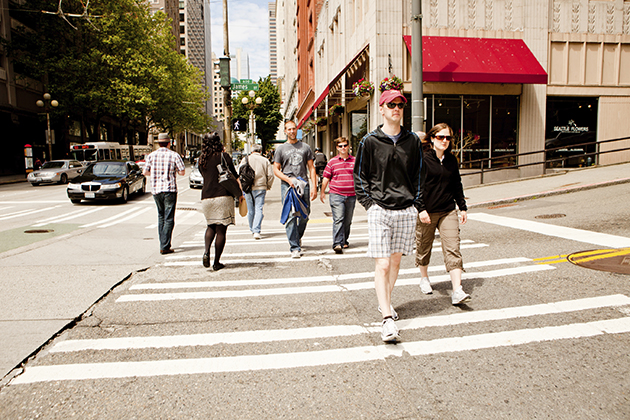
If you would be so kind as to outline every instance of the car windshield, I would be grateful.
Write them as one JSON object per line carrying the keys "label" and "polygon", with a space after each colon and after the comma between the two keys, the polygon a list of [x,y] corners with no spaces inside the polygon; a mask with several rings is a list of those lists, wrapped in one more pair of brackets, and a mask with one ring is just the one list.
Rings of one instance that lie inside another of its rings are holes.
{"label": "car windshield", "polygon": [[92,165],[86,169],[85,174],[93,174],[99,176],[121,176],[126,175],[126,169],[124,163],[113,163],[101,162]]}
{"label": "car windshield", "polygon": [[49,162],[45,162],[42,166],[42,169],[59,168],[63,168],[65,162],[58,162],[53,161]]}

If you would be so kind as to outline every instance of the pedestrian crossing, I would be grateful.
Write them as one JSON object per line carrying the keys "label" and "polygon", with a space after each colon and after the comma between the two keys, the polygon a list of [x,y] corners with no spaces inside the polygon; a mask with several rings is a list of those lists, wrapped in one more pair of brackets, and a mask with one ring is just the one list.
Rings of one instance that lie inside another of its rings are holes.
{"label": "pedestrian crossing", "polygon": [[[31,227],[44,227],[59,223],[65,223],[78,224],[80,228],[106,228],[117,225],[129,223],[143,226],[147,229],[155,229],[157,225],[157,214],[153,200],[144,202],[130,203],[123,205],[101,205],[94,206],[86,205],[83,209],[76,206],[58,204],[53,206],[25,208],[18,211],[15,206],[8,206],[0,207],[0,221],[26,222]],[[176,212],[175,224],[187,225],[204,224],[203,216],[199,211],[189,210],[180,210]],[[195,206],[199,203],[178,203],[178,207],[183,206]]]}
{"label": "pedestrian crossing", "polygon": [[[55,341],[47,350],[53,360],[33,366],[27,365],[22,374],[13,379],[12,386],[54,381],[108,380],[125,378],[220,374],[239,372],[256,372],[378,362],[404,358],[489,349],[630,333],[630,297],[623,294],[613,294],[543,303],[474,308],[475,296],[473,302],[467,310],[456,309],[450,305],[435,315],[403,317],[397,322],[403,340],[397,344],[382,344],[377,316],[363,320],[360,316],[337,318],[335,322],[316,321],[307,326],[261,329],[254,328],[202,333],[183,333],[135,335],[98,332],[97,336],[75,338],[72,333]],[[354,223],[351,238],[352,246],[341,255],[329,250],[331,226],[309,226],[304,241],[305,255],[298,259],[289,259],[285,233],[282,227],[272,227],[264,231],[263,240],[254,240],[246,227],[230,227],[225,251],[221,261],[234,270],[208,271],[201,263],[204,230],[200,230],[180,246],[178,251],[150,270],[163,273],[129,285],[116,293],[107,303],[123,313],[160,312],[169,304],[183,309],[199,301],[209,308],[242,307],[266,299],[282,311],[283,300],[291,296],[295,301],[326,302],[333,296],[343,296],[342,301],[360,305],[374,288],[374,272],[356,267],[374,267],[373,261],[365,256],[367,241],[367,223]],[[466,238],[461,241],[464,260],[463,284],[480,280],[489,284],[494,279],[513,282],[565,269],[552,265],[538,263],[535,258],[520,256],[487,259],[482,256],[493,255],[492,245]],[[443,301],[439,291],[428,297],[419,292],[419,271],[416,267],[400,269],[396,289],[411,304]],[[269,267],[294,267],[292,272],[277,268],[269,279],[238,270],[240,266],[265,264]],[[441,263],[435,262],[429,268],[433,285],[451,282]],[[338,263],[342,268],[354,264],[355,270],[315,270],[311,268],[315,262]],[[139,209],[131,208],[113,218],[100,220],[98,226],[135,216]],[[220,355],[208,356],[207,348],[228,346]],[[433,252],[441,252],[440,240],[435,240]],[[188,357],[183,358],[174,349],[184,349]],[[366,305],[376,305],[373,293]],[[54,219],[43,219],[38,223],[54,223]],[[231,356],[230,346],[240,349]],[[423,337],[426,331],[431,331],[430,338]]]}
{"label": "pedestrian crossing", "polygon": [[[630,333],[630,316],[596,321],[498,332],[403,343],[395,345],[378,345],[300,352],[290,352],[221,357],[182,359],[50,365],[31,367],[13,381],[14,385],[49,381],[92,380],[96,379],[220,373],[280,369],[290,369],[337,364],[358,363],[385,359],[389,357],[415,356],[513,346],[536,342],[584,338],[607,334]],[[57,344],[51,349],[51,353],[63,353],[96,350],[120,350],[190,346],[210,346],[218,344],[234,344],[246,342],[274,342],[368,334],[376,332],[379,328],[353,325],[283,330],[253,331],[218,334],[200,334],[188,336],[130,337],[115,339],[85,340],[71,340]],[[579,311],[630,304],[630,298],[623,295],[611,295],[602,297],[460,314],[399,321],[401,331],[418,328],[454,325],[470,322],[481,322]]]}

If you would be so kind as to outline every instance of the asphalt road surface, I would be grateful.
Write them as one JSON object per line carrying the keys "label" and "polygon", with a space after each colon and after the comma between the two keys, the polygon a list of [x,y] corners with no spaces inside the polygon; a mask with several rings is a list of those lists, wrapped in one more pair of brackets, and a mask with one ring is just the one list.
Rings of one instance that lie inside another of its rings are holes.
{"label": "asphalt road surface", "polygon": [[[331,224],[328,206],[316,201],[303,244],[305,255],[299,260],[291,259],[283,227],[278,223],[279,185],[269,195],[262,240],[254,241],[243,218],[230,228],[222,262],[228,267],[216,273],[202,266],[204,224],[200,214],[191,210],[198,206],[198,191],[181,191],[174,254],[159,257],[154,226],[155,212],[149,195],[118,206],[81,205],[80,210],[94,210],[80,220],[50,221],[55,226],[68,223],[69,236],[60,239],[56,258],[80,252],[108,267],[122,266],[133,274],[87,310],[79,321],[45,346],[0,391],[0,418],[92,419],[109,418],[213,418],[248,419],[273,418],[465,419],[542,418],[567,419],[626,419],[630,417],[630,280],[629,275],[585,268],[567,261],[567,256],[584,250],[603,261],[613,248],[622,256],[630,249],[629,186],[618,185],[491,208],[473,208],[461,235],[465,268],[463,286],[473,299],[460,307],[450,305],[450,288],[437,237],[430,267],[433,295],[423,295],[419,289],[419,273],[411,256],[404,256],[392,303],[400,315],[401,344],[382,344],[373,281],[374,262],[366,257],[367,231],[365,212],[357,207],[348,251],[338,256],[331,249]],[[52,210],[13,219],[16,231],[56,218],[70,217],[77,207],[51,201]],[[1,259],[4,270],[27,266],[34,251],[53,248],[53,244]],[[14,201],[28,201],[29,189],[16,188]],[[5,197],[0,204],[0,220],[13,210]],[[58,269],[73,269],[67,262],[58,262]],[[59,193],[51,186],[50,201]],[[20,313],[19,301],[12,310]],[[102,253],[94,257],[98,245]]]}

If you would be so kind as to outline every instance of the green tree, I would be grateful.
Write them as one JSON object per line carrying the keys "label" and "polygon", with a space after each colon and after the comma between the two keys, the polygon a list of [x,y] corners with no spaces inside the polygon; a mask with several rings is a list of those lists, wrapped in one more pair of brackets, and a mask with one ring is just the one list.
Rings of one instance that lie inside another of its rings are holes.
{"label": "green tree", "polygon": [[[264,149],[267,143],[275,138],[279,125],[282,120],[282,115],[280,111],[281,100],[277,87],[272,84],[270,76],[268,76],[264,79],[260,78],[258,82],[260,89],[256,92],[258,96],[262,98],[262,103],[254,108],[254,113],[256,120],[256,135],[262,140]],[[249,118],[249,109],[241,103],[242,98],[248,95],[248,91],[242,91],[233,102],[233,114],[234,118]]]}
{"label": "green tree", "polygon": [[[131,127],[156,127],[161,130],[175,132],[186,130],[201,132],[208,130],[209,120],[202,109],[208,96],[203,87],[200,73],[174,48],[175,44],[166,15],[160,11],[152,15],[146,2],[138,0],[91,0],[88,13],[93,16],[90,20],[71,18],[72,26],[58,16],[48,14],[14,13],[26,26],[17,29],[11,42],[4,42],[8,54],[14,61],[18,73],[44,81],[45,87],[60,103],[58,114],[63,115],[80,115],[84,119],[90,139],[97,140],[100,121],[107,117],[118,119],[124,129]],[[24,9],[55,11],[59,3],[55,0],[30,0]],[[84,10],[81,0],[69,0],[64,3],[64,12],[80,14]]]}

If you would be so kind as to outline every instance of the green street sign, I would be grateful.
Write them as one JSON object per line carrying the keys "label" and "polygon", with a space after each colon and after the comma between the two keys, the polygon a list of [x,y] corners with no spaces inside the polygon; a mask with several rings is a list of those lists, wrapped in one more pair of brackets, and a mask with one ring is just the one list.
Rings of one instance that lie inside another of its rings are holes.
{"label": "green street sign", "polygon": [[240,79],[240,83],[250,83],[248,84],[254,83],[252,79]]}
{"label": "green street sign", "polygon": [[232,83],[230,88],[234,91],[241,91],[245,90],[250,91],[248,90],[258,91],[260,86],[256,83],[243,83],[241,80],[241,83]]}

